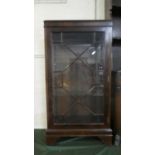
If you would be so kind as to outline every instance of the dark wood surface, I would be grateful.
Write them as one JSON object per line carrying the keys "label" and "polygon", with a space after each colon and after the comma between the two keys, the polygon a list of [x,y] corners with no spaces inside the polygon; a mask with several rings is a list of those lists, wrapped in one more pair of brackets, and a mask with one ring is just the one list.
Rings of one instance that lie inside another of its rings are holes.
{"label": "dark wood surface", "polygon": [[105,3],[106,8],[105,15],[106,19],[112,19],[112,32],[113,36],[112,43],[113,47],[112,48],[112,55],[113,59],[112,64],[113,62],[113,66],[112,70],[115,71],[121,70],[121,0],[106,0]]}
{"label": "dark wood surface", "polygon": [[112,86],[113,94],[112,92],[113,100],[113,130],[115,135],[118,134],[120,135],[121,125],[121,71],[116,71],[118,72],[112,72]]}
{"label": "dark wood surface", "polygon": [[67,27],[82,27],[80,28],[87,27],[111,27],[112,25],[112,24],[111,20],[51,20],[53,21],[49,20],[45,20],[47,21],[44,21],[44,26],[45,28],[50,27],[50,28],[59,27],[63,27],[65,31],[66,26]]}
{"label": "dark wood surface", "polygon": [[113,19],[115,17],[121,17],[121,7],[115,6],[113,6],[112,9],[112,15]]}
{"label": "dark wood surface", "polygon": [[[44,22],[45,32],[45,54],[46,76],[46,89],[47,111],[47,127],[48,127],[46,136],[47,142],[47,144],[51,144],[55,142],[57,138],[61,137],[70,136],[94,136],[101,137],[101,138],[105,143],[110,144],[112,143],[111,117],[111,70],[112,66],[111,61],[111,56],[112,34],[112,22],[110,21],[46,21]],[[52,32],[82,32],[99,31],[105,32],[105,43],[106,51],[105,62],[106,66],[105,71],[105,79],[104,77],[105,86],[104,90],[105,96],[105,102],[106,106],[105,115],[105,119],[103,123],[99,124],[95,124],[91,123],[87,124],[77,124],[79,125],[72,124],[68,125],[60,124],[59,125],[54,123],[52,106],[53,104],[53,81],[52,77],[53,79],[52,73],[53,75],[52,66],[53,65],[52,58],[52,45],[52,38],[51,36]]]}
{"label": "dark wood surface", "polygon": [[112,130],[110,129],[91,129],[91,130],[87,128],[88,129],[62,129],[64,130],[60,129],[50,129],[46,130],[46,142],[48,145],[52,145],[58,140],[62,137],[78,137],[76,136],[81,137],[97,137],[104,143],[110,145],[112,145],[112,136],[113,138]]}
{"label": "dark wood surface", "polygon": [[[109,7],[106,6],[108,10],[106,10],[106,17],[111,18],[113,23],[112,30],[113,35],[112,46],[112,65],[113,63],[112,72],[112,110],[113,108],[112,115],[112,128],[114,132],[114,135],[120,135],[121,131],[121,81],[121,77],[120,73],[121,69],[121,0],[109,0],[105,0],[108,2],[106,3],[111,3],[111,7],[107,6]],[[120,144],[121,143],[114,139],[112,139],[116,142]],[[120,139],[119,140],[120,142]]]}
{"label": "dark wood surface", "polygon": [[121,39],[121,19],[119,17],[115,17],[114,19],[113,17],[113,39]]}
{"label": "dark wood surface", "polygon": [[112,48],[113,60],[113,65],[112,69],[113,71],[117,71],[121,70],[121,48],[119,44],[118,46],[119,42],[117,43],[118,42],[114,42],[118,44],[114,44]]}
{"label": "dark wood surface", "polygon": [[120,7],[121,5],[121,0],[112,0],[112,4],[113,6],[117,6]]}

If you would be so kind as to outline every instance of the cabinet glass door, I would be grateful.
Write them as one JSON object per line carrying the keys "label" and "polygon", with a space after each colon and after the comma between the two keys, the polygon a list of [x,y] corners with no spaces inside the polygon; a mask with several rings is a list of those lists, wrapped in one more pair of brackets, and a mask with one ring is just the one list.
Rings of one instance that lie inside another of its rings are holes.
{"label": "cabinet glass door", "polygon": [[104,39],[105,35],[104,32],[52,32],[52,53],[53,85],[53,115],[54,123],[63,124],[76,124],[99,123],[99,124],[103,123],[104,115],[104,77],[105,63],[104,65],[105,51]]}

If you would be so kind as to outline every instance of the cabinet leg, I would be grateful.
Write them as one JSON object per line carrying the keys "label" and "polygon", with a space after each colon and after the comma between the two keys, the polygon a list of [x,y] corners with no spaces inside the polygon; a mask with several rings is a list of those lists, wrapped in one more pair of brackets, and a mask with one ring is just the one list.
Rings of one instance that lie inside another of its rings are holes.
{"label": "cabinet leg", "polygon": [[98,137],[102,142],[103,143],[108,145],[112,145],[112,136],[98,136]]}

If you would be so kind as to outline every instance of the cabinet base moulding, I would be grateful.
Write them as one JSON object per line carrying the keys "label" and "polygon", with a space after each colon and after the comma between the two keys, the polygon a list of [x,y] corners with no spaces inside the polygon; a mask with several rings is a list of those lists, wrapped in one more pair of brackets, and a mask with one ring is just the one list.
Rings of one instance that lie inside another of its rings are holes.
{"label": "cabinet base moulding", "polygon": [[46,144],[51,145],[55,145],[58,140],[63,137],[96,137],[100,139],[102,143],[109,145],[112,145],[112,137],[113,137],[111,129],[106,130],[108,131],[102,130],[98,131],[98,128],[97,130],[91,129],[93,130],[77,130],[77,128],[74,132],[74,128],[72,131],[71,129],[67,130],[61,130],[57,129],[55,130],[46,130]]}

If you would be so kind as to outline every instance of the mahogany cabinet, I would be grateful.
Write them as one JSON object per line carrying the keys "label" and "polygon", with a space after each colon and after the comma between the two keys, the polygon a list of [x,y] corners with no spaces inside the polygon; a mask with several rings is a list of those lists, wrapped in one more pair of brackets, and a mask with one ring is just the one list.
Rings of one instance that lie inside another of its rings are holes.
{"label": "mahogany cabinet", "polygon": [[111,21],[105,21],[99,20],[97,21],[44,21],[45,37],[45,53],[46,75],[46,85],[47,107],[47,120],[46,141],[48,145],[53,144],[58,138],[63,137],[88,136],[94,136],[100,138],[104,143],[108,144],[112,143],[111,114],[111,66],[112,68],[111,59],[112,29],[112,25]]}

